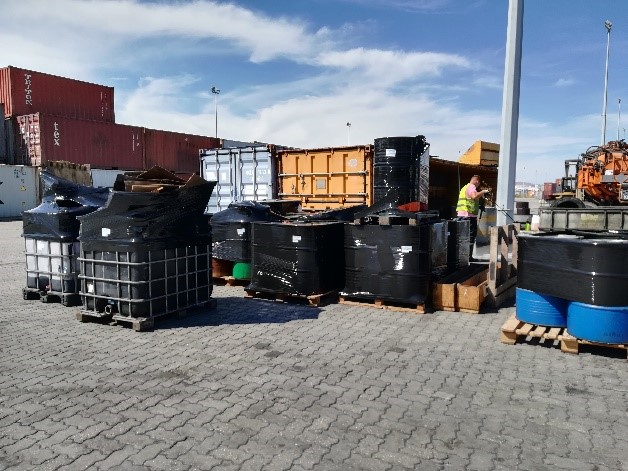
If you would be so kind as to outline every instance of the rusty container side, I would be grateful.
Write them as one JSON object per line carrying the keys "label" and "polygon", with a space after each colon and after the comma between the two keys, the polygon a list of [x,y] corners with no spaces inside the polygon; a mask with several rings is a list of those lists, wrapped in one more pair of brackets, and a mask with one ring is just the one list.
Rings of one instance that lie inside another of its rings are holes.
{"label": "rusty container side", "polygon": [[67,161],[79,164],[88,164],[95,168],[139,170],[144,169],[143,128],[103,122],[81,120],[39,113],[16,117],[16,123],[14,153],[17,163],[27,165],[39,166],[51,161]]}
{"label": "rusty container side", "polygon": [[290,150],[278,151],[277,166],[277,175],[278,197],[282,199],[300,199],[303,210],[323,210],[363,204],[372,205],[372,176],[373,148],[369,145],[343,147]]}
{"label": "rusty container side", "polygon": [[5,103],[5,117],[32,114],[38,112],[81,119],[108,122],[115,122],[114,106],[114,88],[110,87],[67,78],[9,66],[0,69],[0,102]]}
{"label": "rusty container side", "polygon": [[210,137],[144,128],[145,163],[147,169],[157,165],[174,172],[191,174],[199,172],[200,164],[200,149],[212,149],[220,147],[220,139]]}

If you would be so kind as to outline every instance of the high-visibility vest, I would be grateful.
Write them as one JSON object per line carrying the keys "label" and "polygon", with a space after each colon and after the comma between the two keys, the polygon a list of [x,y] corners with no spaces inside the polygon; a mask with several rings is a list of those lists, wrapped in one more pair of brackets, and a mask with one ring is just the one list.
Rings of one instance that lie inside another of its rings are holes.
{"label": "high-visibility vest", "polygon": [[479,201],[475,199],[469,198],[467,197],[466,193],[470,183],[467,183],[460,191],[456,211],[465,211],[471,214],[477,215],[479,211]]}

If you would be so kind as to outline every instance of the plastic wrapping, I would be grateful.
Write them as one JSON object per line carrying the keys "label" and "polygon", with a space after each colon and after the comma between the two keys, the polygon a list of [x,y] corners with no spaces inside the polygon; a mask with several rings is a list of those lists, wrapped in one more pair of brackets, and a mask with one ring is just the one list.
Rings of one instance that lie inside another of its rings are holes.
{"label": "plastic wrapping", "polygon": [[447,264],[450,271],[469,265],[469,261],[470,255],[469,251],[470,245],[470,222],[467,220],[450,220],[448,223],[448,232],[447,257],[448,261]]}
{"label": "plastic wrapping", "polygon": [[432,268],[441,270],[447,267],[448,261],[448,222],[446,221],[430,224],[431,232],[431,260]]}
{"label": "plastic wrapping", "polygon": [[414,137],[388,137],[375,139],[374,144],[373,177],[373,184],[374,204],[395,195],[395,206],[403,205],[412,202],[420,202],[427,203],[429,180],[429,147],[423,135]]}
{"label": "plastic wrapping", "polygon": [[595,306],[587,304],[575,302],[570,302],[567,313],[567,328],[569,333],[575,337],[593,342],[597,342],[613,344],[624,344],[628,343],[628,306],[609,307]]}
{"label": "plastic wrapping", "polygon": [[252,224],[252,255],[251,282],[247,289],[255,291],[286,294],[305,295],[319,294],[342,289],[344,284],[343,224],[339,222],[285,223],[261,223],[257,222]]}
{"label": "plastic wrapping", "polygon": [[565,299],[544,295],[520,288],[516,288],[516,316],[518,320],[529,323],[534,324],[551,327],[567,327],[567,309],[570,302]]}
{"label": "plastic wrapping", "polygon": [[430,283],[431,261],[430,247],[431,229],[428,224],[415,226],[403,225],[386,226],[380,225],[364,225],[346,224],[345,229],[345,287],[342,294],[365,299],[382,299],[400,303],[421,304],[426,300]]}
{"label": "plastic wrapping", "polygon": [[270,207],[256,202],[232,202],[228,208],[213,215],[211,221],[213,240],[212,250],[214,258],[236,262],[251,262],[251,223],[258,222],[280,221],[281,217],[271,212]]}
{"label": "plastic wrapping", "polygon": [[146,242],[90,240],[81,242],[80,275],[80,291],[84,310],[100,316],[115,315],[136,318],[154,317],[181,310],[207,302],[212,294],[211,235],[190,236],[184,239],[163,239]]}
{"label": "plastic wrapping", "polygon": [[518,286],[523,289],[595,306],[628,306],[628,272],[625,267],[628,256],[628,240],[610,239],[588,239],[572,236],[518,234]]}
{"label": "plastic wrapping", "polygon": [[105,204],[109,195],[109,189],[97,189],[77,184],[53,175],[43,170],[40,177],[42,188],[42,203],[35,208],[23,212],[22,216],[23,222],[23,233],[34,238],[44,240],[55,240],[60,241],[74,239],[79,235],[80,222],[77,217],[93,212]]}
{"label": "plastic wrapping", "polygon": [[[157,167],[135,177],[126,176],[124,180],[117,179],[114,190],[122,187],[129,191],[113,191],[108,200],[106,206],[93,213],[81,217],[80,240],[125,240],[132,241],[168,238],[186,237],[194,234],[207,232],[207,218],[203,214],[216,182],[208,182],[197,176],[192,176],[186,183],[164,170]],[[154,178],[166,175],[169,178]]]}

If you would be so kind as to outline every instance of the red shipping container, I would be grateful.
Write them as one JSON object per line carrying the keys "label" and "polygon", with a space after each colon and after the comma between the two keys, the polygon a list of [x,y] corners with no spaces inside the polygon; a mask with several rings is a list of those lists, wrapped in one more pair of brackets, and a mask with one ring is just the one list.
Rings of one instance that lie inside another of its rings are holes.
{"label": "red shipping container", "polygon": [[211,149],[220,147],[220,139],[210,137],[144,128],[144,136],[145,163],[147,169],[157,165],[161,167],[177,173],[198,173],[200,170],[200,149]]}
{"label": "red shipping container", "polygon": [[38,166],[50,161],[63,160],[79,164],[89,164],[97,168],[115,168],[133,170],[141,170],[145,168],[144,161],[143,128],[103,122],[81,120],[39,113],[16,117],[14,152],[17,164]]}
{"label": "red shipping container", "polygon": [[13,67],[0,68],[0,100],[5,106],[5,117],[39,113],[43,113],[75,118],[108,122],[115,122],[114,109],[114,88],[110,87]]}

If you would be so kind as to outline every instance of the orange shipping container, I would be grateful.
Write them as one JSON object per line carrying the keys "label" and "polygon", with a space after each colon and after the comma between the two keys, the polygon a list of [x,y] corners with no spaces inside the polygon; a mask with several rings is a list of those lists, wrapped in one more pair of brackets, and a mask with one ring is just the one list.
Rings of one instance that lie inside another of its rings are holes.
{"label": "orange shipping container", "polygon": [[0,103],[4,103],[5,117],[32,114],[38,112],[73,118],[109,122],[115,122],[114,107],[114,88],[110,87],[19,68],[9,66],[0,69]]}
{"label": "orange shipping container", "polygon": [[300,199],[302,209],[321,210],[364,204],[371,206],[372,200],[372,171],[373,149],[371,145],[346,147],[290,150],[278,151],[277,166],[278,194],[279,199]]}

